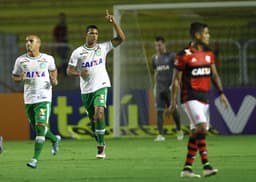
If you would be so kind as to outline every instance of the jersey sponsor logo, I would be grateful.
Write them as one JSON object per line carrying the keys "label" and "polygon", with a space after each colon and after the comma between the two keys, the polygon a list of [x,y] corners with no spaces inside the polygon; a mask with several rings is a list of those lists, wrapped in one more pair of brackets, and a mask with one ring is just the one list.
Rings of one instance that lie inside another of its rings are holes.
{"label": "jersey sponsor logo", "polygon": [[101,57],[99,60],[94,60],[87,62],[83,62],[82,64],[82,68],[90,68],[94,66],[96,66],[103,63],[103,61]]}
{"label": "jersey sponsor logo", "polygon": [[27,72],[26,73],[26,78],[36,78],[45,77],[46,75],[45,71],[29,71]]}
{"label": "jersey sponsor logo", "polygon": [[196,68],[192,69],[192,75],[195,76],[207,76],[211,74],[211,69],[207,67],[202,67],[200,68]]}
{"label": "jersey sponsor logo", "polygon": [[161,65],[157,66],[157,70],[156,68],[157,71],[162,71],[169,70],[170,69],[169,65]]}

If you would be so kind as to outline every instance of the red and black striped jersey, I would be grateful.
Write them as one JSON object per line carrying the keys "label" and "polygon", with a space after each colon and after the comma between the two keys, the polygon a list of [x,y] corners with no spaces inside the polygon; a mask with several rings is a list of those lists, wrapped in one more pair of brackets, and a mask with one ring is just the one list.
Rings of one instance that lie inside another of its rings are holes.
{"label": "red and black striped jersey", "polygon": [[214,64],[215,61],[213,52],[209,48],[205,46],[202,50],[197,50],[192,47],[190,45],[184,49],[179,53],[176,55],[175,66],[176,69],[183,71],[182,77],[181,98],[182,103],[189,100],[198,100],[204,102],[208,102],[209,100],[209,93],[211,81],[211,64]]}

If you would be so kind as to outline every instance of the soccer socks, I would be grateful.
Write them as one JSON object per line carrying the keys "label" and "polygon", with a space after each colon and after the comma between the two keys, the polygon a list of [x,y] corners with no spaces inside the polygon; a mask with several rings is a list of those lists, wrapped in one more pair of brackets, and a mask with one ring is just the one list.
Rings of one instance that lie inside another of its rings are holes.
{"label": "soccer socks", "polygon": [[157,127],[160,135],[163,135],[164,134],[163,127],[163,113],[165,113],[161,110],[157,111]]}
{"label": "soccer socks", "polygon": [[186,169],[188,168],[188,170],[192,168],[193,167],[191,167],[195,159],[197,151],[197,147],[196,140],[195,136],[192,136],[192,134],[189,138],[187,146],[187,153],[184,169]]}
{"label": "soccer socks", "polygon": [[202,163],[204,165],[208,164],[208,155],[206,143],[206,132],[204,131],[198,131],[196,137],[196,143],[198,148]]}
{"label": "soccer socks", "polygon": [[34,154],[33,159],[39,160],[38,159],[38,158],[42,150],[43,146],[45,142],[46,127],[41,125],[37,125],[35,129],[36,129],[36,135],[34,149]]}
{"label": "soccer socks", "polygon": [[101,121],[96,121],[95,126],[95,133],[97,140],[98,145],[105,145],[104,137],[105,133],[105,121],[103,120],[99,120]]}

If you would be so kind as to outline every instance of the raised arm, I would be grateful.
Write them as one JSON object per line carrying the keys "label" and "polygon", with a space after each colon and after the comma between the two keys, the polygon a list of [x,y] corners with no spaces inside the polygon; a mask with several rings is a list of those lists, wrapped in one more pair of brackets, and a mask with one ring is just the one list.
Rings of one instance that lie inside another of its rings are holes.
{"label": "raised arm", "polygon": [[122,43],[125,39],[125,35],[122,29],[118,23],[116,21],[114,17],[114,16],[109,14],[108,10],[106,10],[106,14],[105,18],[109,21],[108,22],[112,23],[113,26],[117,34],[118,35],[111,40],[111,41],[114,47],[116,47]]}

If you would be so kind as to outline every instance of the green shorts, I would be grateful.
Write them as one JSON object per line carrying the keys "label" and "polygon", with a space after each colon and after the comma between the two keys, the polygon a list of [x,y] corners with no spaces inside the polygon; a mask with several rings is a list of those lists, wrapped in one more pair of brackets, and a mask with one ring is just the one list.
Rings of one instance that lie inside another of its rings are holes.
{"label": "green shorts", "polygon": [[108,89],[106,88],[102,88],[92,93],[86,94],[82,94],[81,96],[83,104],[88,113],[89,117],[89,118],[93,118],[94,114],[95,107],[106,107],[107,95]]}
{"label": "green shorts", "polygon": [[30,124],[34,127],[36,123],[46,123],[44,124],[48,125],[51,109],[51,102],[43,102],[39,103],[31,104],[26,104],[25,107],[26,113],[29,120]]}

